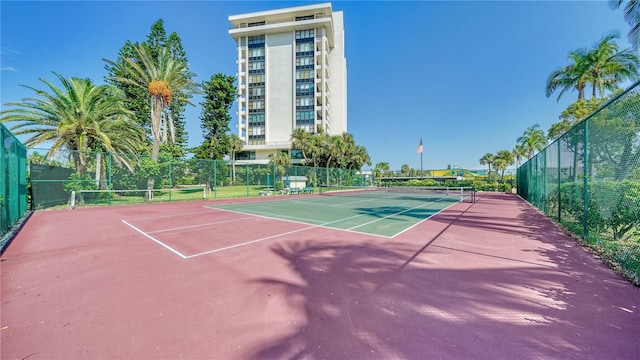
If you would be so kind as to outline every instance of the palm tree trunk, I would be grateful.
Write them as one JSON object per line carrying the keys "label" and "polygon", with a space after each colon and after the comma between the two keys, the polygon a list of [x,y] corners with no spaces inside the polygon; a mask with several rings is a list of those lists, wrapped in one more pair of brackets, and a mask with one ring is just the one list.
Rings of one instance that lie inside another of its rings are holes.
{"label": "palm tree trunk", "polygon": [[[151,123],[152,139],[152,150],[151,157],[152,161],[157,163],[158,161],[160,145],[160,125],[162,113],[163,106],[164,104],[162,98],[158,97],[152,97],[151,101],[152,103]],[[153,174],[148,178],[147,185],[147,193],[145,194],[145,198],[148,202],[151,200],[149,194],[154,189],[155,183],[155,178]]]}

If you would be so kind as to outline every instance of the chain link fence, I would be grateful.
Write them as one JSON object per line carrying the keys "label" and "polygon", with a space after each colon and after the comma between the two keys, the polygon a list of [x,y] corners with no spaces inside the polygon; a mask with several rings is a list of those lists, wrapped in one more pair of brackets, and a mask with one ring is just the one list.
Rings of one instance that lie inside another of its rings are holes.
{"label": "chain link fence", "polygon": [[640,285],[640,85],[636,83],[626,91],[602,106],[594,113],[567,132],[520,167],[517,172],[517,184],[518,194],[569,230],[598,252],[602,257],[635,283]]}
{"label": "chain link fence", "polygon": [[266,196],[294,195],[302,193],[319,193],[320,186],[368,186],[373,182],[369,176],[354,170],[285,165],[249,164],[234,163],[227,161],[160,157],[156,162],[148,156],[93,152],[59,151],[52,157],[47,157],[47,149],[31,149],[29,157],[33,208],[38,209],[60,206],[109,205],[163,201],[217,199]]}
{"label": "chain link fence", "polygon": [[2,240],[0,248],[4,249],[7,240],[9,239],[5,236],[11,229],[24,215],[28,211],[27,194],[27,148],[2,124],[0,124],[0,142],[2,145],[0,148],[0,237]]}

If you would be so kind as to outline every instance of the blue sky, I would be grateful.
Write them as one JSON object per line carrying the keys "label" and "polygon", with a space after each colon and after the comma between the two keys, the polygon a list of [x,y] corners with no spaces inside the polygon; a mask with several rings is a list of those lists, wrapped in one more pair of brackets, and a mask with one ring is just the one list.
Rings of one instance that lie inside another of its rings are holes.
{"label": "blue sky", "polygon": [[[567,64],[568,51],[591,46],[609,31],[618,31],[621,36],[618,42],[621,48],[629,47],[626,37],[628,27],[620,10],[611,10],[606,1],[539,2],[429,1],[333,1],[333,10],[344,12],[346,53],[348,73],[348,130],[368,151],[374,163],[387,162],[397,171],[404,164],[420,169],[420,156],[415,151],[422,136],[424,145],[423,164],[424,169],[444,168],[450,165],[465,168],[484,168],[477,160],[487,153],[513,149],[517,139],[527,127],[537,123],[546,131],[564,109],[578,97],[575,93],[568,93],[558,103],[555,96],[546,98],[544,88],[548,73]],[[126,40],[143,41],[156,19],[163,18],[167,33],[177,32],[181,39],[197,81],[207,80],[215,73],[236,75],[236,45],[228,33],[230,15],[320,2],[291,1],[97,2],[15,2],[2,0],[0,4],[1,40],[0,103],[18,101],[34,94],[20,84],[45,89],[39,78],[54,79],[52,70],[66,77],[81,76],[102,84],[106,73],[103,58],[114,59]],[[187,128],[190,146],[198,146],[202,140],[199,99],[195,97],[196,106],[187,109]],[[231,128],[235,128],[235,108]]]}

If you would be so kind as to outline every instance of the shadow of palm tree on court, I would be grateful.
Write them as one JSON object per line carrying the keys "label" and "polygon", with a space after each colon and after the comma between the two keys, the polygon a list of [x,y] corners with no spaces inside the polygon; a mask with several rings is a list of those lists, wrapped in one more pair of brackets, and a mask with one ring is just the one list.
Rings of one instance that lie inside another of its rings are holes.
{"label": "shadow of palm tree on court", "polygon": [[[286,359],[384,359],[395,358],[497,359],[566,358],[570,359],[625,358],[640,358],[640,334],[632,330],[640,327],[640,299],[635,288],[627,288],[623,281],[608,278],[606,271],[593,269],[594,261],[587,255],[568,245],[559,232],[533,209],[514,198],[508,200],[520,210],[517,216],[499,218],[477,215],[477,209],[469,208],[438,215],[436,220],[447,224],[444,230],[421,241],[404,241],[397,239],[387,244],[374,241],[348,243],[317,239],[289,241],[272,247],[272,251],[286,262],[301,280],[296,282],[266,277],[255,281],[287,301],[292,317],[301,319],[291,331],[267,342],[256,343],[251,358]],[[540,246],[529,248],[523,247],[510,254],[499,252],[480,253],[471,248],[450,248],[442,234],[449,231],[450,225],[478,230],[516,236],[510,246],[522,241]],[[539,255],[536,261],[526,261],[518,257],[532,251]],[[484,201],[501,201],[503,197],[488,195]]]}
{"label": "shadow of palm tree on court", "polygon": [[303,281],[304,285],[272,278],[256,280],[270,291],[287,299],[292,313],[304,319],[290,333],[274,342],[258,344],[252,358],[287,359],[434,358],[551,358],[566,357],[569,352],[579,358],[588,355],[580,349],[588,349],[588,338],[575,338],[582,325],[573,318],[584,315],[567,311],[574,293],[566,276],[550,268],[531,266],[499,269],[448,269],[437,266],[428,256],[416,257],[409,266],[399,270],[415,249],[403,248],[392,250],[370,245],[315,245],[323,242],[290,242],[272,249],[277,255],[286,260]]}

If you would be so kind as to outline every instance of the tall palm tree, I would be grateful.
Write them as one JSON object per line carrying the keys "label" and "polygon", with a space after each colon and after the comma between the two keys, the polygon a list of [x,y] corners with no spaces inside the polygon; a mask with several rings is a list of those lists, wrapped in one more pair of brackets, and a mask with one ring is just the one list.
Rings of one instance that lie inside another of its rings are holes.
{"label": "tall palm tree", "polygon": [[513,152],[506,150],[498,151],[495,157],[494,162],[496,169],[502,171],[501,175],[501,179],[504,179],[504,173],[507,167],[513,164],[515,156]]}
{"label": "tall palm tree", "polygon": [[640,60],[636,54],[630,49],[619,50],[618,45],[614,42],[619,36],[616,32],[605,35],[601,38],[587,54],[586,62],[590,73],[590,81],[592,85],[592,98],[596,99],[597,91],[601,97],[605,97],[605,90],[615,90],[621,81],[637,77],[640,64]]}
{"label": "tall palm tree", "polygon": [[[627,0],[624,9],[624,20],[632,27],[628,33],[628,38],[634,49],[640,48],[640,2],[633,0]],[[609,0],[610,6],[614,9],[618,9],[622,4],[625,0]]]}
{"label": "tall palm tree", "polygon": [[559,68],[555,70],[548,76],[545,91],[547,97],[550,97],[556,90],[560,89],[557,99],[558,102],[566,91],[575,90],[578,92],[578,100],[584,99],[584,93],[589,81],[590,74],[586,59],[587,59],[587,55],[584,50],[576,50],[569,53],[570,64],[564,67]]}
{"label": "tall palm tree", "polygon": [[521,136],[517,138],[517,143],[523,147],[528,159],[532,158],[536,151],[542,150],[547,144],[547,140],[542,129],[540,129],[539,124],[535,124],[528,128]]}
{"label": "tall palm tree", "polygon": [[517,168],[518,166],[519,168],[521,160],[527,155],[525,147],[521,144],[517,144],[514,148],[513,152],[515,159]]}
{"label": "tall palm tree", "polygon": [[235,164],[236,156],[237,152],[241,151],[243,147],[243,142],[237,135],[233,134],[229,137],[230,143],[230,156],[232,167],[232,183],[235,183],[236,175]]}
{"label": "tall palm tree", "polygon": [[306,166],[308,162],[307,157],[309,153],[310,141],[311,134],[305,130],[301,128],[296,128],[293,132],[291,136],[292,145],[292,149],[296,150],[300,150],[303,156],[304,162]]}
{"label": "tall palm tree", "polygon": [[371,166],[371,159],[369,154],[364,146],[358,145],[355,150],[350,156],[350,161],[347,167],[349,169],[353,169],[360,170],[365,164]]}
{"label": "tall palm tree", "polygon": [[123,98],[115,95],[111,86],[104,85],[96,86],[89,79],[73,78],[67,79],[58,74],[54,73],[62,85],[62,89],[45,79],[40,79],[49,89],[47,91],[25,86],[35,92],[39,97],[25,99],[21,102],[5,104],[12,107],[2,113],[1,122],[19,122],[10,129],[17,135],[32,135],[24,142],[27,146],[32,147],[48,142],[53,142],[46,157],[51,157],[61,149],[72,150],[78,175],[86,170],[88,151],[103,151],[112,152],[116,161],[123,164],[132,170],[133,168],[129,160],[118,155],[118,153],[134,153],[143,140],[141,129],[127,117],[132,113],[125,108]]}
{"label": "tall palm tree", "polygon": [[[175,60],[166,48],[162,48],[155,57],[151,49],[143,44],[133,45],[135,58],[126,58],[121,62],[104,59],[113,69],[115,73],[124,75],[109,77],[114,81],[147,91],[150,98],[152,147],[151,156],[152,161],[157,162],[161,143],[165,143],[169,140],[166,132],[170,132],[172,144],[175,141],[175,135],[174,124],[169,107],[172,101],[182,102],[193,105],[188,98],[191,94],[198,93],[199,85],[192,80],[194,74],[189,71],[186,63]],[[156,179],[151,175],[147,182],[147,190],[153,190]]]}
{"label": "tall palm tree", "polygon": [[495,155],[491,153],[488,153],[484,155],[479,161],[481,165],[488,165],[488,177],[491,177],[491,165],[493,164],[495,157]]}
{"label": "tall palm tree", "polygon": [[128,85],[146,90],[150,98],[151,112],[152,160],[157,161],[161,143],[169,142],[169,132],[173,143],[176,139],[173,120],[168,109],[172,101],[182,102],[193,105],[187,96],[199,92],[199,85],[192,80],[194,74],[190,72],[186,64],[174,59],[167,49],[163,47],[155,57],[150,48],[144,44],[134,45],[135,58],[125,58],[123,62],[117,63],[111,60],[103,59],[117,71],[115,72],[125,75],[109,77],[113,80]]}
{"label": "tall palm tree", "polygon": [[291,165],[292,160],[290,156],[287,152],[282,151],[278,151],[275,153],[269,154],[268,159],[269,157],[269,165],[275,166],[277,170],[281,177],[281,180],[284,181],[284,176],[286,172],[285,166]]}

